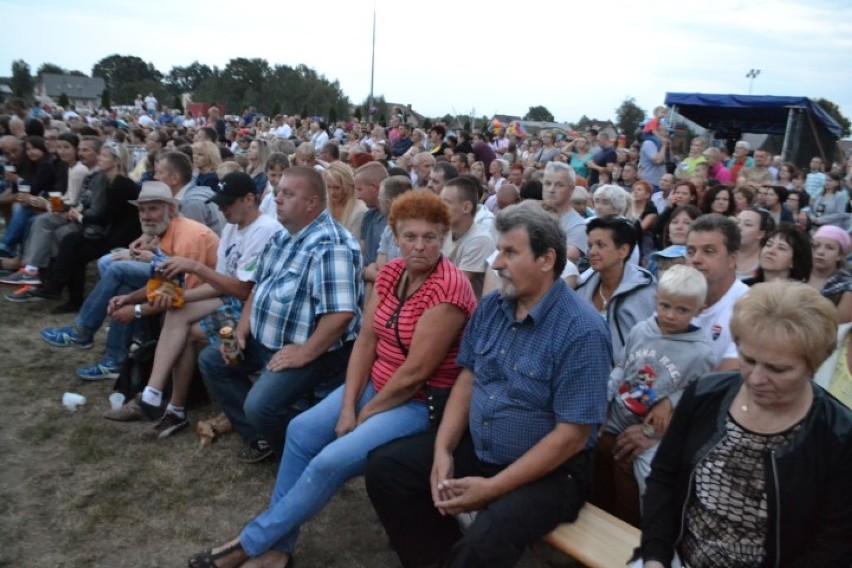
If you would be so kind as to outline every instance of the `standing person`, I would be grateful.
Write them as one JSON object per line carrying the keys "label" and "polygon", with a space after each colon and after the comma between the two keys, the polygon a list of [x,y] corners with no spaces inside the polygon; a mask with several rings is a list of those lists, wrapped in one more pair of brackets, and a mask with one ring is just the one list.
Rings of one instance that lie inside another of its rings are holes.
{"label": "standing person", "polygon": [[737,219],[740,232],[740,245],[737,260],[736,276],[738,280],[746,280],[757,276],[760,259],[760,250],[767,235],[774,230],[775,224],[767,210],[755,207],[750,207],[738,215]]}
{"label": "standing person", "polygon": [[[311,168],[295,167],[284,170],[276,199],[279,221],[286,230],[273,238],[259,258],[256,270],[251,276],[255,286],[244,307],[235,335],[245,357],[238,366],[228,366],[217,348],[207,347],[199,357],[199,367],[212,398],[220,405],[246,446],[238,458],[247,464],[263,461],[275,453],[281,455],[291,405],[323,383],[337,385],[342,382],[352,345],[360,327],[363,295],[361,253],[357,243],[348,231],[334,221],[326,210],[326,190],[321,175]],[[253,383],[249,376],[259,371],[261,376]]]}
{"label": "standing person", "polygon": [[714,376],[691,385],[682,396],[655,458],[643,504],[641,557],[644,568],[661,568],[672,565],[675,554],[685,566],[795,566],[848,567],[852,562],[852,494],[847,486],[852,474],[852,411],[813,383],[814,374],[835,348],[838,320],[833,306],[816,291],[800,283],[776,282],[756,285],[734,308],[730,327],[740,355],[741,372]]}
{"label": "standing person", "polygon": [[666,172],[665,166],[667,159],[670,159],[669,152],[671,142],[669,136],[668,128],[663,122],[659,122],[653,134],[646,137],[642,144],[640,149],[639,166],[639,175],[640,179],[649,183],[657,190],[659,187],[660,179]]}
{"label": "standing person", "polygon": [[848,268],[846,258],[852,247],[852,240],[847,232],[837,227],[830,225],[825,225],[817,230],[813,236],[813,267],[807,283],[819,291],[837,307],[841,323],[847,323],[852,321],[852,273]]}
{"label": "standing person", "polygon": [[[428,192],[409,193],[399,198],[391,209],[389,224],[400,243],[403,258],[392,261],[382,270],[365,311],[365,325],[356,341],[347,371],[346,383],[316,406],[293,420],[288,429],[286,443],[270,507],[243,529],[240,537],[214,551],[198,554],[189,566],[291,566],[299,527],[319,511],[348,479],[363,474],[370,450],[397,438],[422,432],[435,420],[428,405],[438,397],[445,398],[461,370],[456,362],[462,331],[476,304],[467,279],[440,253],[440,245],[449,225],[449,214],[439,198]],[[257,560],[242,565],[249,557]]]}
{"label": "standing person", "polygon": [[[560,523],[574,520],[589,491],[592,452],[598,427],[605,417],[605,394],[611,354],[607,330],[599,317],[570,291],[559,277],[566,262],[565,235],[556,218],[536,204],[519,204],[498,214],[499,253],[492,266],[500,275],[500,292],[487,295],[466,327],[457,361],[463,369],[454,386],[438,431],[401,439],[371,452],[367,467],[367,492],[403,566],[514,566],[525,550]],[[480,511],[463,536],[454,514]]]}
{"label": "standing person", "polygon": [[817,226],[832,225],[848,230],[850,215],[847,211],[847,206],[849,202],[849,194],[842,186],[842,176],[837,172],[831,172],[825,176],[825,181],[823,191],[815,196],[811,203],[811,212],[809,216],[811,223]]}
{"label": "standing person", "polygon": [[589,171],[589,175],[588,182],[590,187],[600,183],[599,174],[604,170],[611,174],[614,166],[618,158],[612,142],[605,133],[599,133],[596,139],[600,148],[586,164]]}
{"label": "standing person", "polygon": [[805,178],[804,188],[809,195],[812,201],[821,193],[822,193],[826,183],[826,175],[823,171],[823,160],[819,157],[813,157],[810,161],[809,166],[809,170]]}

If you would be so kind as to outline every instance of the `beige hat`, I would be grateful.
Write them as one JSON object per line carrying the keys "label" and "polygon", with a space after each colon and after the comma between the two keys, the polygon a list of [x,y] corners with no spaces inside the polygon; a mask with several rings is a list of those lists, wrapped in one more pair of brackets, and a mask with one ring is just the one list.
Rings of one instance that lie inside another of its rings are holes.
{"label": "beige hat", "polygon": [[143,182],[142,188],[137,199],[127,201],[132,205],[137,206],[141,203],[159,201],[169,203],[179,208],[180,200],[174,198],[170,189],[166,184],[156,181]]}

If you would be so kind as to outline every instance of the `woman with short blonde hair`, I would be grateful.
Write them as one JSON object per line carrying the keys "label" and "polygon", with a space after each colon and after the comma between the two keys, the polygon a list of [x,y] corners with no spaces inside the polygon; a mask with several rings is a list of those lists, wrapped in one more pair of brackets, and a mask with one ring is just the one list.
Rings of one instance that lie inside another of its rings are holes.
{"label": "woman with short blonde hair", "polygon": [[327,192],[327,205],[329,212],[334,219],[345,227],[359,240],[361,232],[361,222],[367,209],[363,201],[356,197],[354,182],[354,172],[348,165],[340,161],[335,161],[330,164],[323,174]]}

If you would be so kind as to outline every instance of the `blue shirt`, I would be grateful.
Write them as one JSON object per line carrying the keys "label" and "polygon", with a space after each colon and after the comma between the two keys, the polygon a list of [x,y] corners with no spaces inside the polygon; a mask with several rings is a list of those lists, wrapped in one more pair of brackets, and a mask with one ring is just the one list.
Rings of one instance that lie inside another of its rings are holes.
{"label": "blue shirt", "polygon": [[490,464],[507,465],[518,459],[561,423],[593,425],[585,447],[590,448],[595,445],[598,426],[606,419],[607,383],[611,368],[612,350],[609,332],[602,318],[558,278],[536,307],[522,320],[515,319],[515,303],[494,292],[483,298],[465,330],[457,362],[475,375],[470,406],[469,426],[478,459]]}
{"label": "blue shirt", "polygon": [[387,219],[378,208],[370,208],[365,213],[362,219],[361,230],[361,239],[364,243],[364,257],[363,262],[365,266],[375,262],[382,233],[387,224]]}
{"label": "blue shirt", "polygon": [[332,219],[327,211],[323,211],[311,224],[295,234],[283,231],[274,236],[260,255],[253,277],[255,283],[250,323],[252,336],[267,349],[277,350],[288,344],[304,344],[312,334],[321,315],[329,313],[351,312],[355,316],[349,324],[341,339],[328,350],[333,351],[341,347],[343,342],[354,340],[361,326],[361,307],[363,303],[363,285],[360,246],[347,230]]}

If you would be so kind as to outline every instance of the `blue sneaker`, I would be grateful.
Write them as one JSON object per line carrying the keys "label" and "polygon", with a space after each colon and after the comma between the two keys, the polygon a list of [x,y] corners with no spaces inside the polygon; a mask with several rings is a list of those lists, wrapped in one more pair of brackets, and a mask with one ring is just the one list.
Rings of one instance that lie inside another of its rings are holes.
{"label": "blue sneaker", "polygon": [[55,329],[48,328],[44,329],[40,332],[41,338],[47,343],[56,347],[67,347],[72,346],[81,349],[90,349],[93,345],[93,341],[92,336],[85,336],[81,334],[72,326]]}
{"label": "blue sneaker", "polygon": [[118,378],[122,365],[106,359],[89,367],[84,367],[76,369],[76,375],[80,378],[87,381],[93,381],[114,379]]}

